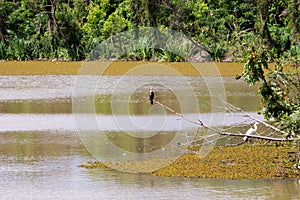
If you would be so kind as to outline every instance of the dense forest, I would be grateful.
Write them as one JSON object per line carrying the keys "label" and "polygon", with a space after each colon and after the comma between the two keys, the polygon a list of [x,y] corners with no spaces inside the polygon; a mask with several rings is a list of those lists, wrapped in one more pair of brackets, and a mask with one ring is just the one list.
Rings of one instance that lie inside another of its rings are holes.
{"label": "dense forest", "polygon": [[161,29],[166,28],[182,32],[204,47],[213,59],[217,61],[241,61],[246,51],[251,47],[260,48],[267,48],[269,52],[268,56],[270,61],[276,58],[288,58],[300,55],[300,17],[300,6],[298,0],[170,0],[46,0],[12,0],[8,1],[0,0],[0,60],[26,60],[49,59],[57,58],[67,60],[83,60],[94,47],[111,36],[120,32],[141,27],[157,27]]}

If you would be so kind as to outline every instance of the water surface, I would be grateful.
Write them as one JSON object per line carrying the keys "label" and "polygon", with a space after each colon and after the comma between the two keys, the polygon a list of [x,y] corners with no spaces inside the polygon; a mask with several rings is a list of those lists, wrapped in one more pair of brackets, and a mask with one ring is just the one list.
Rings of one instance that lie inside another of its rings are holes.
{"label": "water surface", "polygon": [[[142,174],[133,174],[97,169],[88,170],[78,167],[79,165],[95,159],[86,149],[78,136],[76,122],[72,113],[72,98],[76,76],[66,75],[35,75],[31,76],[0,76],[0,198],[5,199],[278,199],[300,199],[299,180],[239,180],[195,179],[158,177]],[[147,100],[148,82],[159,83],[156,88],[161,101],[173,108],[180,110],[180,102],[173,91],[163,86],[166,82],[178,91],[186,90],[179,83],[183,79],[179,77],[150,77],[136,76],[126,77],[121,92],[116,88],[119,76],[107,76],[97,85],[95,103],[96,118],[101,124],[110,124],[102,127],[112,135],[120,133],[117,125],[112,123],[112,98],[117,97],[120,104],[129,102],[129,112],[142,130],[148,124],[150,106]],[[255,115],[259,101],[256,95],[257,88],[248,86],[232,77],[224,77],[224,84],[226,91],[226,97],[229,102],[244,109]],[[187,115],[191,118],[201,118],[209,122],[209,113],[211,109],[210,95],[203,79],[199,77],[187,77],[187,81],[194,88],[200,112],[189,109]],[[163,130],[172,134],[177,127],[173,123],[179,120],[170,113],[159,111],[153,113],[153,120],[167,120]],[[134,85],[142,85],[127,98],[129,90],[124,89]],[[179,131],[190,131],[191,126],[181,126]],[[224,122],[229,125],[238,120],[238,118],[229,119]],[[138,131],[129,126],[124,126],[125,131]],[[125,115],[121,114],[114,116],[121,120]],[[214,81],[214,77],[207,77],[207,81]],[[130,143],[126,143],[130,147],[137,143]]]}

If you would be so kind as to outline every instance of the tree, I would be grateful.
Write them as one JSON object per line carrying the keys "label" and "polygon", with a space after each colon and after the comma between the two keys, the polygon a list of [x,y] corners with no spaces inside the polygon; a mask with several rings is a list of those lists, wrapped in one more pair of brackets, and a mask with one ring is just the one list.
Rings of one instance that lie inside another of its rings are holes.
{"label": "tree", "polygon": [[130,8],[132,11],[132,17],[131,21],[133,25],[134,28],[143,27],[145,27],[150,26],[149,19],[148,5],[148,1],[146,0],[130,0]]}
{"label": "tree", "polygon": [[300,1],[298,0],[290,0],[287,2],[289,2],[287,10],[289,17],[289,18],[288,22],[292,30],[292,36],[295,42],[295,43],[299,44],[300,42],[300,17],[299,19],[300,13]]}
{"label": "tree", "polygon": [[70,60],[83,60],[87,54],[98,43],[117,33],[135,28],[151,26],[163,29],[172,29],[182,32],[204,47],[214,60],[221,60],[232,57],[233,60],[240,60],[243,56],[243,46],[258,38],[270,49],[269,60],[282,57],[288,58],[300,53],[299,41],[300,31],[299,21],[300,9],[298,0],[279,1],[261,0],[157,0],[54,0],[43,0],[39,1],[27,0],[16,1],[12,0],[2,1],[0,3],[0,59],[15,59],[19,60],[45,58],[66,58]]}
{"label": "tree", "polygon": [[132,14],[131,13],[130,6],[130,2],[125,0],[120,4],[112,14],[111,13],[105,22],[104,22],[102,30],[102,36],[103,34],[104,38],[107,38],[113,35],[127,30],[131,27],[131,23],[129,20]]}
{"label": "tree", "polygon": [[[263,114],[266,119],[273,119],[281,129],[288,133],[287,137],[291,136],[300,135],[300,72],[299,67],[300,65],[299,60],[291,63],[284,63],[280,60],[276,60],[274,70],[270,68],[267,62],[269,53],[267,49],[259,49],[251,48],[248,53],[242,76],[238,77],[238,78],[242,77],[248,84],[252,85],[260,83],[259,90],[259,94],[261,98]],[[291,70],[285,70],[288,66]]]}

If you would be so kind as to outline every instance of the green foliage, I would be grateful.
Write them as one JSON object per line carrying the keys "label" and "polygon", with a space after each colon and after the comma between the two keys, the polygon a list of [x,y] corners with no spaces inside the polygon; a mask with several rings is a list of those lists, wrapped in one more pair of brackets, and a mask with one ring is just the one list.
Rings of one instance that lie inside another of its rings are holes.
{"label": "green foliage", "polygon": [[109,1],[101,1],[101,3],[99,4],[94,4],[91,2],[88,8],[87,22],[85,23],[83,27],[83,32],[84,30],[85,34],[91,37],[100,37],[101,35],[101,31],[100,31],[103,27],[104,24],[107,17],[107,11],[109,7]]}
{"label": "green foliage", "polygon": [[217,43],[213,43],[209,46],[211,54],[210,55],[212,59],[216,61],[221,61],[224,57],[225,59],[225,55],[227,51],[224,46],[226,45],[218,43]]}
{"label": "green foliage", "polygon": [[261,80],[265,82],[266,81],[265,78],[263,69],[268,69],[267,58],[268,58],[267,55],[266,51],[257,52],[254,48],[248,50],[249,52],[249,54],[247,58],[246,59],[247,61],[244,66],[243,78],[248,84],[253,85],[255,84]]}
{"label": "green foliage", "polygon": [[289,135],[287,136],[295,136],[297,133],[299,136],[300,130],[300,108],[298,104],[292,111],[291,114],[287,114],[287,113],[282,117],[281,128],[285,130],[288,130]]}
{"label": "green foliage", "polygon": [[287,59],[291,60],[296,63],[298,61],[299,63],[300,57],[300,45],[292,45],[288,52],[287,50],[284,55],[285,55],[285,58],[289,58]]}
{"label": "green foliage", "polygon": [[[256,47],[259,40],[259,46],[265,46],[269,49],[268,61],[278,58],[288,59],[292,56],[299,55],[300,32],[299,23],[299,4],[297,0],[282,1],[226,0],[215,1],[211,0],[169,0],[165,1],[157,0],[126,0],[122,1],[112,0],[92,0],[88,1],[78,0],[71,0],[67,1],[61,0],[45,1],[20,0],[22,1],[0,1],[0,53],[1,59],[22,59],[58,58],[62,56],[69,60],[85,60],[90,51],[99,43],[121,32],[135,28],[153,26],[162,29],[172,29],[184,33],[204,47],[210,54],[213,60],[220,61],[229,57],[237,61],[243,60],[247,54],[247,47],[252,46]],[[178,53],[165,50],[145,49],[140,52],[132,52],[140,59],[161,60],[187,60],[177,57]],[[24,50],[14,48],[25,48]]]}
{"label": "green foliage", "polygon": [[[268,49],[263,49],[257,52],[254,48],[249,50],[243,73],[239,78],[243,78],[248,84],[253,85],[262,82],[259,87],[259,95],[263,98],[261,99],[264,117],[268,119],[274,119],[280,127],[291,135],[300,134],[300,77],[299,62],[285,63],[284,67],[282,60],[276,60],[274,69],[270,69],[267,62],[268,56]],[[285,70],[285,66],[291,68],[289,71]],[[264,71],[268,71],[267,75]]]}
{"label": "green foliage", "polygon": [[129,1],[123,1],[117,8],[107,19],[104,23],[101,31],[102,31],[104,38],[107,38],[111,36],[126,30],[131,26],[131,22],[127,19],[130,18],[130,6],[128,2]]}

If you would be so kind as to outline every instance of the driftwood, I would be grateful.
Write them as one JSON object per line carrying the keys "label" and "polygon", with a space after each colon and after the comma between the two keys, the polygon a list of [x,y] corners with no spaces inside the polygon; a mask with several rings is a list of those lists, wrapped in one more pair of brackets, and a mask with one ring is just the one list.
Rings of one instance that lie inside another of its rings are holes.
{"label": "driftwood", "polygon": [[[279,142],[283,142],[294,141],[299,140],[299,138],[290,138],[286,137],[286,133],[273,126],[250,115],[241,109],[234,106],[228,103],[224,102],[226,106],[227,110],[229,110],[229,112],[237,111],[243,113],[243,116],[245,116],[253,120],[262,124],[269,129],[272,129],[273,131],[269,136],[255,135],[251,135],[232,133],[219,130],[208,126],[204,124],[201,120],[195,121],[189,118],[188,118],[172,109],[165,105],[155,100],[153,101],[171,112],[181,118],[181,119],[196,125],[200,127],[206,128],[216,134],[211,135],[213,136],[218,135],[222,135],[224,137],[230,136],[237,137],[243,137],[247,136],[249,138],[254,138],[267,141],[264,145],[271,141]],[[300,170],[300,147],[299,145],[299,150],[297,155],[298,159],[297,163],[296,164],[296,168]],[[236,146],[244,144],[248,140],[246,140],[236,144],[228,144],[225,146]],[[270,137],[272,136],[274,132],[280,133],[281,137],[282,138]],[[197,153],[196,151],[190,150],[187,147],[187,151],[193,153]],[[207,144],[217,140],[219,139],[215,140],[208,140]],[[203,138],[197,139],[200,140],[205,140],[206,138],[201,137]],[[189,141],[188,143],[188,147],[190,145]],[[198,140],[194,140],[194,142],[196,141]],[[210,137],[212,136],[207,136]]]}
{"label": "driftwood", "polygon": [[241,109],[232,105],[228,103],[224,102],[226,104],[227,108],[228,108],[235,111],[242,112],[243,114],[257,122],[258,122],[269,128],[273,129],[274,131],[279,132],[284,135],[288,135],[288,134],[273,126],[265,122],[255,118],[250,115]]}
{"label": "driftwood", "polygon": [[[244,137],[246,136],[249,138],[254,138],[262,140],[271,141],[281,142],[294,141],[298,139],[299,138],[289,138],[285,137],[279,138],[269,136],[253,135],[249,135],[241,134],[226,132],[210,127],[204,124],[201,120],[195,121],[189,118],[188,118],[172,109],[165,105],[155,100],[153,101],[157,104],[158,104],[171,112],[181,118],[181,119],[196,125],[207,129],[217,134],[224,136]],[[254,117],[253,117],[241,109],[234,106],[228,103],[226,103],[227,108],[231,110],[242,112],[244,116],[246,116],[254,121],[258,122],[271,129],[282,134],[282,135],[286,135],[288,134],[271,125]],[[244,143],[246,142],[243,142],[238,144],[228,145],[229,146],[239,145]],[[274,134],[269,134],[272,135]]]}

